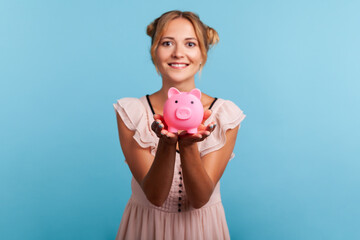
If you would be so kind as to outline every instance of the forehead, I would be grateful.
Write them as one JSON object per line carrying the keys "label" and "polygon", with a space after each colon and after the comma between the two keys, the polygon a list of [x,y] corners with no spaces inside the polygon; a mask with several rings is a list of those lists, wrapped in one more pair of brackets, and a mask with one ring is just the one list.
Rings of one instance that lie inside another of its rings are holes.
{"label": "forehead", "polygon": [[178,19],[171,20],[168,24],[166,28],[164,30],[162,38],[163,37],[170,37],[187,38],[191,37],[196,38],[196,34],[193,26],[191,22],[188,20],[184,18],[176,18]]}

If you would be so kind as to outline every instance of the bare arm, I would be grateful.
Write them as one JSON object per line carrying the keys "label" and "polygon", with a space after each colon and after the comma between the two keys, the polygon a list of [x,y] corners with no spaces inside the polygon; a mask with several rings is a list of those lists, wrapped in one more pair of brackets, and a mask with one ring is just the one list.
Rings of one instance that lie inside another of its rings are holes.
{"label": "bare arm", "polygon": [[[195,208],[200,208],[208,202],[217,183],[221,177],[231,156],[234,147],[239,126],[229,130],[226,133],[226,144],[220,149],[210,153],[201,158],[199,153],[196,139],[201,140],[200,136],[195,135],[185,138],[179,138],[179,146],[181,159],[184,178],[184,182],[187,195],[191,204]],[[206,137],[209,134],[205,134],[202,138]]]}
{"label": "bare arm", "polygon": [[133,137],[134,132],[128,129],[122,120],[118,113],[116,113],[120,142],[124,156],[133,175],[141,187],[147,198],[151,203],[157,206],[161,206],[166,199],[170,190],[173,177],[176,149],[176,145],[177,137],[170,135],[170,138],[166,135],[160,135],[161,127],[153,124],[153,130],[160,136],[157,151],[155,157],[150,153],[150,148],[145,149],[139,146]]}

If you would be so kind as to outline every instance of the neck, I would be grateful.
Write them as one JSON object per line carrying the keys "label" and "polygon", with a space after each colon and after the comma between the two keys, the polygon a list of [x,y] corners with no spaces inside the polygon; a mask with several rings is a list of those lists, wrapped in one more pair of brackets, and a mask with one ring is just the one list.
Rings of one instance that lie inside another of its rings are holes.
{"label": "neck", "polygon": [[192,78],[186,81],[179,82],[164,80],[163,78],[162,83],[162,88],[158,91],[162,93],[161,95],[165,96],[165,99],[167,99],[168,90],[172,87],[174,87],[178,89],[179,91],[184,92],[188,92],[197,87],[195,85],[195,80],[196,79]]}

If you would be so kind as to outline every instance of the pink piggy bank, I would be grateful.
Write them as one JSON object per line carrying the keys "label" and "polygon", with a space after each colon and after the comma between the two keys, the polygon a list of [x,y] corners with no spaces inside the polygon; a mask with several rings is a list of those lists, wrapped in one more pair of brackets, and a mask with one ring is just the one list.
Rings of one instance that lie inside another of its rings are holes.
{"label": "pink piggy bank", "polygon": [[180,130],[186,130],[188,133],[193,134],[197,133],[198,126],[200,125],[203,119],[204,109],[203,111],[203,106],[200,100],[201,98],[201,91],[196,88],[188,92],[180,92],[177,88],[171,87],[168,92],[168,98],[164,105],[163,114],[164,120],[168,127],[168,131],[176,133]]}

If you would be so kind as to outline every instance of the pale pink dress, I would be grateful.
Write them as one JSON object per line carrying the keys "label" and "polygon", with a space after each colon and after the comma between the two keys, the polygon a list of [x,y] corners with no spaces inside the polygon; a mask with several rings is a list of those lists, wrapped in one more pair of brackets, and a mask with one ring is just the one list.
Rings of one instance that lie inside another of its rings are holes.
{"label": "pale pink dress", "polygon": [[[208,203],[199,209],[194,209],[189,203],[182,177],[182,173],[180,156],[177,152],[175,162],[173,182],[167,199],[162,207],[157,207],[149,202],[136,180],[132,178],[131,182],[132,194],[125,208],[117,235],[116,240],[122,240],[124,239],[135,240],[139,239],[144,240],[150,239],[157,240],[212,240],[230,239],[229,232],[221,199],[220,192],[220,182],[218,182]],[[139,99],[137,98],[125,98],[118,100],[114,107],[128,128],[134,132],[134,138],[141,147],[146,148],[150,147],[152,155],[155,155],[158,141],[158,138],[151,129],[151,123],[154,121],[153,114],[145,96]],[[205,124],[215,121],[217,126],[210,136],[198,145],[201,156],[221,148],[226,143],[225,134],[226,130],[231,129],[239,125],[241,121],[245,118],[245,114],[233,102],[226,100],[218,99],[211,108],[213,112]],[[233,158],[233,153],[229,160]]]}

